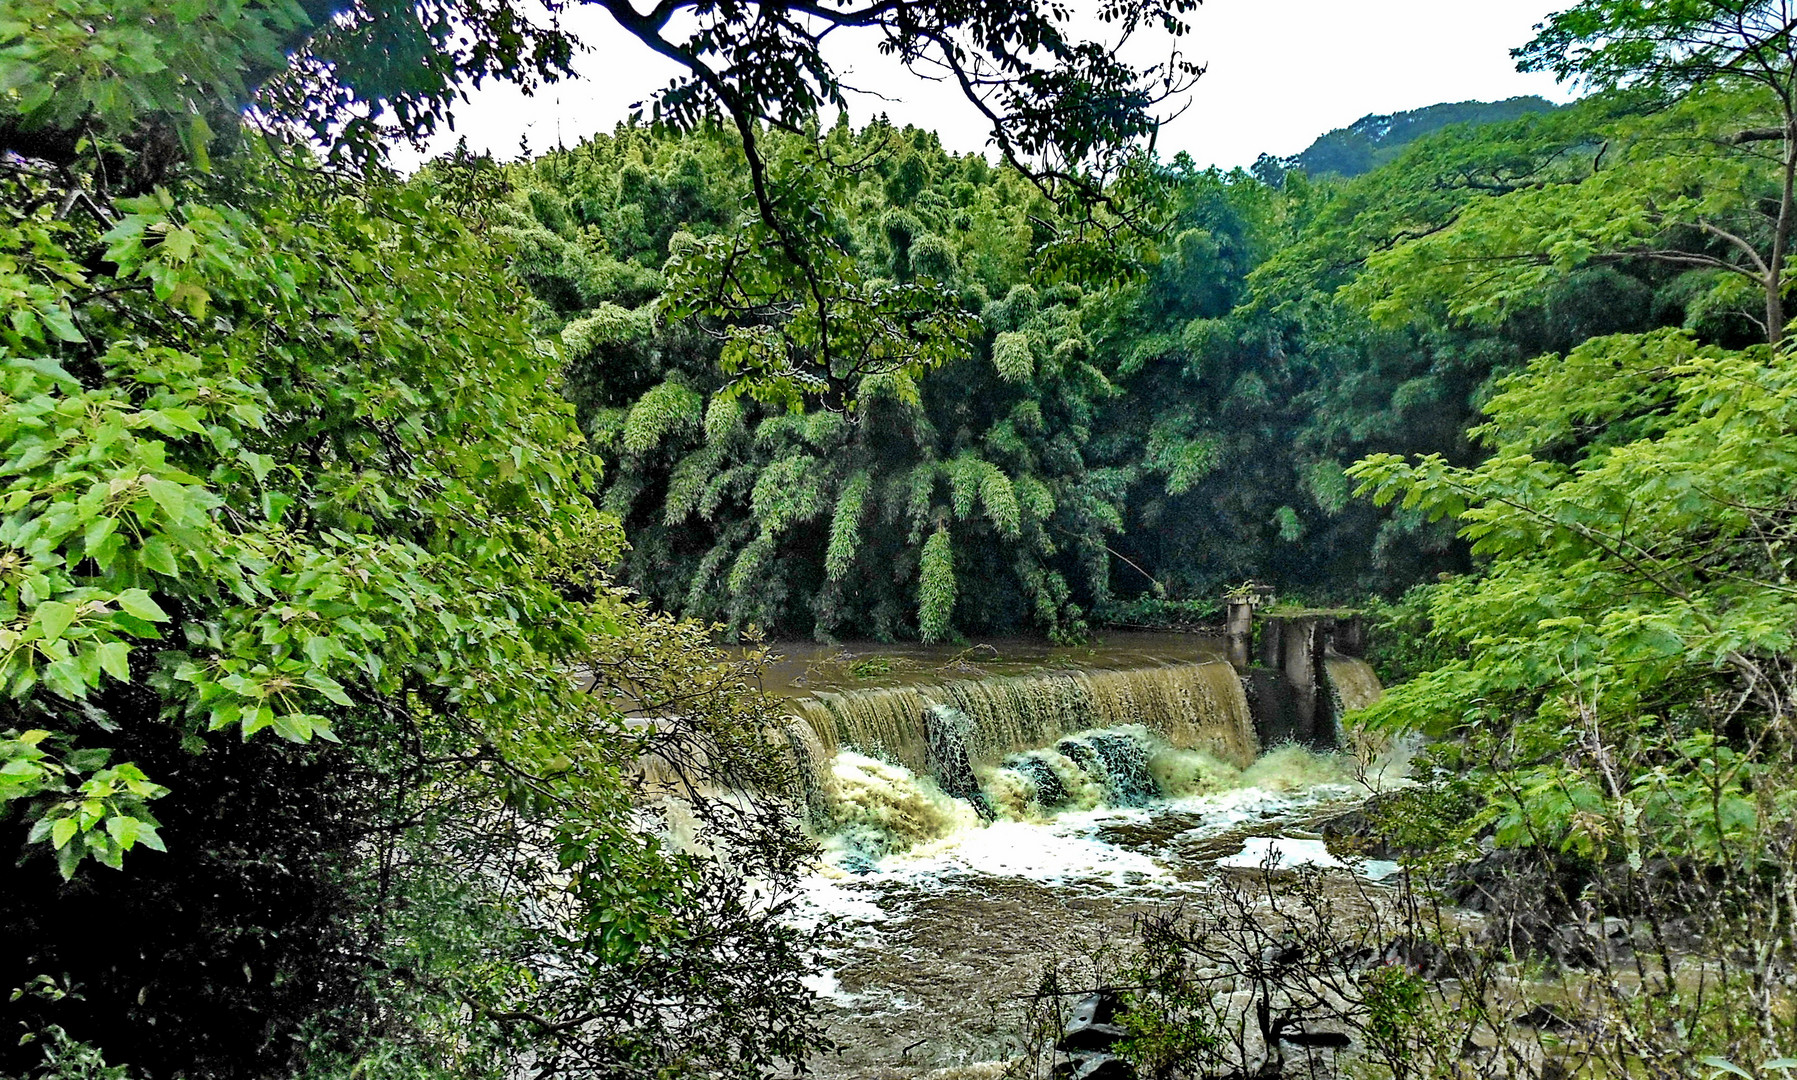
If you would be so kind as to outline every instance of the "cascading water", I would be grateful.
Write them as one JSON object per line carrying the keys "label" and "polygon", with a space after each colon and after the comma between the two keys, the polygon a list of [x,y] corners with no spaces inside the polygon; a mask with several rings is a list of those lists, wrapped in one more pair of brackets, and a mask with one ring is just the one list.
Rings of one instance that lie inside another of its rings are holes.
{"label": "cascading water", "polygon": [[1259,756],[1254,722],[1241,677],[1226,662],[1202,660],[1091,670],[1057,670],[862,688],[819,690],[793,703],[799,721],[787,735],[805,776],[805,795],[814,829],[837,838],[856,864],[981,822],[1042,820],[1066,811],[1146,806],[1159,800],[1219,790],[1236,782]]}
{"label": "cascading water", "polygon": [[1371,666],[1362,659],[1331,654],[1325,658],[1325,668],[1331,689],[1338,707],[1337,715],[1363,708],[1378,700],[1382,693],[1382,687]]}
{"label": "cascading water", "polygon": [[[1130,939],[1133,915],[1143,903],[1175,904],[1199,897],[1224,857],[1240,859],[1246,837],[1273,837],[1299,851],[1316,816],[1353,804],[1357,770],[1347,758],[1295,741],[1261,749],[1242,674],[1185,641],[1093,651],[1021,672],[1011,655],[978,654],[985,678],[952,655],[839,653],[810,661],[788,682],[794,720],[786,736],[807,775],[805,794],[825,857],[806,882],[798,919],[833,920],[843,936],[814,980],[833,1034],[846,1049],[820,1069],[826,1080],[1000,1076],[1014,1047],[993,1017],[994,1002],[1028,995],[1044,967],[1062,958],[1094,956]],[[1310,685],[1328,694],[1318,704],[1319,723],[1370,702],[1379,687],[1366,665],[1331,656]]]}
{"label": "cascading water", "polygon": [[971,765],[994,765],[1010,753],[1042,748],[1069,734],[1141,724],[1176,747],[1203,750],[1223,760],[1246,766],[1259,750],[1242,682],[1225,662],[1204,662],[1118,670],[1069,671],[820,693],[797,702],[798,711],[814,732],[818,747],[825,756],[846,748],[870,754],[922,773],[933,771],[931,715],[941,718],[944,705],[966,717],[963,747]]}

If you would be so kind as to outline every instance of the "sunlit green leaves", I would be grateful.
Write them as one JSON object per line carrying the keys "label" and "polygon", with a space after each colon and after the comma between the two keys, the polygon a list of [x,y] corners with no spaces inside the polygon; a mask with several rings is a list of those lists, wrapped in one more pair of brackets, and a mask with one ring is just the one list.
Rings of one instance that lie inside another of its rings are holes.
{"label": "sunlit green leaves", "polygon": [[1563,163],[1526,183],[1473,194],[1448,218],[1416,227],[1412,236],[1370,256],[1366,273],[1347,286],[1346,295],[1390,325],[1429,311],[1490,325],[1538,301],[1543,290],[1592,264],[1657,265],[1708,270],[1734,282],[1725,293],[1751,317],[1762,321],[1775,220],[1765,209],[1779,200],[1777,162],[1731,141],[1738,132],[1757,123],[1781,123],[1774,98],[1761,92],[1717,85],[1646,118],[1626,116],[1598,126],[1587,163]]}
{"label": "sunlit green leaves", "polygon": [[[522,191],[506,207],[520,267],[568,350],[567,387],[597,448],[618,457],[604,500],[632,529],[631,582],[689,615],[797,633],[850,628],[909,638],[919,633],[922,546],[941,522],[988,566],[956,580],[973,619],[1022,590],[1045,629],[1081,625],[1061,568],[1071,557],[1051,536],[1083,537],[1118,520],[1117,509],[1074,496],[1099,401],[1118,394],[1089,331],[1111,279],[1031,285],[1062,272],[1047,265],[1031,219],[1056,213],[1018,174],[932,147],[922,134],[877,124],[859,133],[843,127],[822,137],[838,160],[870,156],[877,168],[856,173],[820,160],[804,138],[765,133],[776,184],[806,225],[799,243],[817,277],[812,281],[776,232],[743,221],[741,145],[721,131],[680,135],[628,128],[515,170]],[[1007,375],[987,356],[996,347],[999,361],[1024,360]],[[1114,244],[1114,261],[1135,256],[1135,245]],[[911,193],[902,207],[888,204],[899,188]],[[660,272],[624,273],[624,260]]]}
{"label": "sunlit green leaves", "polygon": [[955,576],[953,542],[947,528],[938,528],[925,543],[922,556],[921,571],[919,626],[921,638],[928,643],[947,640],[952,632],[952,620],[957,591]]}
{"label": "sunlit green leaves", "polygon": [[[85,307],[65,248],[80,237],[23,225],[0,231],[0,249],[23,279],[61,283],[52,307],[86,324],[100,377],[78,383],[56,362],[57,337],[19,333],[0,349],[0,689],[71,748],[101,736],[80,718],[111,707],[108,686],[149,687],[176,721],[245,738],[335,739],[348,716],[415,683],[441,687],[465,710],[515,723],[558,691],[549,683],[508,675],[611,625],[605,598],[591,611],[564,603],[540,574],[564,572],[558,546],[596,534],[568,409],[535,376],[538,352],[512,312],[514,300],[490,256],[418,195],[380,191],[385,217],[369,216],[365,202],[267,204],[255,220],[242,210],[190,204],[163,192],[126,204],[123,219],[96,243],[119,275],[106,305]],[[155,843],[153,820],[133,809],[162,791],[127,764],[67,785],[76,803],[44,803],[43,762],[25,765],[6,797],[30,801],[34,832],[69,872],[85,857],[115,866],[134,845]],[[12,291],[9,315],[45,308],[41,292]]]}
{"label": "sunlit green leaves", "polygon": [[[1709,694],[1729,693],[1766,723],[1780,723],[1782,705],[1766,683],[1796,648],[1797,601],[1790,586],[1790,477],[1797,468],[1797,366],[1787,352],[1702,347],[1680,332],[1593,339],[1568,358],[1545,357],[1508,382],[1486,406],[1491,457],[1474,468],[1454,468],[1439,458],[1370,457],[1350,470],[1365,492],[1453,520],[1486,561],[1480,574],[1432,588],[1427,606],[1436,632],[1465,656],[1392,691],[1366,715],[1375,720],[1439,731],[1480,731],[1501,716],[1509,737],[1543,749],[1568,739],[1620,738],[1657,747],[1648,758],[1667,762],[1634,779],[1627,806],[1709,857],[1733,845],[1732,832],[1761,828],[1763,808],[1731,790],[1750,781],[1752,761],[1713,730],[1690,729]],[[1596,858],[1619,839],[1594,832],[1621,812],[1596,775],[1545,765],[1513,778],[1498,802],[1498,837],[1505,842],[1551,842]],[[1688,714],[1665,726],[1649,714],[1659,710]]]}

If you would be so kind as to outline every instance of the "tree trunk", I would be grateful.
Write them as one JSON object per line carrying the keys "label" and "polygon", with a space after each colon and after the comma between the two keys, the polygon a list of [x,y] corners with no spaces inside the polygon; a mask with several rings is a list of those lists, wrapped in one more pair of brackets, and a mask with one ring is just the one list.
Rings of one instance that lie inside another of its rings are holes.
{"label": "tree trunk", "polygon": [[1768,265],[1768,278],[1766,282],[1766,331],[1769,343],[1775,346],[1781,342],[1787,321],[1783,296],[1783,274],[1793,225],[1794,204],[1797,200],[1797,115],[1787,114],[1786,118],[1780,208]]}

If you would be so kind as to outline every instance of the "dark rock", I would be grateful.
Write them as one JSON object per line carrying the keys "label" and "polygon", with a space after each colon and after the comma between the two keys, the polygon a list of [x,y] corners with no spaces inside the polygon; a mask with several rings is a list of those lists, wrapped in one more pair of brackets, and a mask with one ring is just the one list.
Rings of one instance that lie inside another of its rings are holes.
{"label": "dark rock", "polygon": [[1352,1039],[1346,1033],[1331,1031],[1315,1031],[1289,1030],[1280,1033],[1278,1037],[1280,1041],[1294,1045],[1311,1048],[1344,1049],[1352,1044]]}
{"label": "dark rock", "polygon": [[1052,810],[1064,806],[1071,801],[1071,797],[1060,777],[1045,759],[1031,755],[1013,755],[1005,760],[1004,766],[1024,778],[1030,785],[1034,802],[1043,810]]}
{"label": "dark rock", "polygon": [[1067,1052],[1101,1051],[1113,1046],[1127,1035],[1125,1029],[1114,1023],[1121,1004],[1120,999],[1113,991],[1103,990],[1088,996],[1076,1006],[1057,1047]]}
{"label": "dark rock", "polygon": [[1384,946],[1378,958],[1379,963],[1403,965],[1427,979],[1466,978],[1477,969],[1479,958],[1472,950],[1459,946],[1444,946],[1428,939],[1411,935],[1402,935],[1393,939]]}
{"label": "dark rock", "polygon": [[1374,823],[1381,813],[1389,813],[1389,805],[1401,795],[1395,792],[1380,792],[1374,794],[1359,806],[1323,821],[1316,826],[1332,852],[1351,854],[1370,859],[1393,860],[1407,854],[1390,844]]}
{"label": "dark rock", "polygon": [[923,716],[926,732],[929,767],[942,791],[952,797],[968,801],[983,820],[992,821],[997,816],[984,793],[971,765],[966,742],[973,725],[966,713],[947,705],[937,704],[929,707]]}
{"label": "dark rock", "polygon": [[1575,1025],[1551,1006],[1544,1002],[1511,1019],[1511,1024],[1546,1032],[1565,1032],[1573,1029]]}
{"label": "dark rock", "polygon": [[1138,1073],[1128,1061],[1114,1055],[1103,1053],[1077,1053],[1055,1067],[1051,1075],[1054,1080],[1137,1080]]}
{"label": "dark rock", "polygon": [[1629,960],[1633,953],[1634,943],[1628,922],[1617,918],[1607,918],[1595,923],[1585,922],[1563,924],[1556,927],[1553,936],[1547,942],[1546,951],[1564,966],[1571,968],[1587,968]]}

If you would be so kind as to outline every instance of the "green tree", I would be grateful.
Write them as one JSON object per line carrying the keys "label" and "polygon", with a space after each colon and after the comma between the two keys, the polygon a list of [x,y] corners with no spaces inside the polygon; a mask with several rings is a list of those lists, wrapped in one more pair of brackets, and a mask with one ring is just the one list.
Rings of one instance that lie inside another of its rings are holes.
{"label": "green tree", "polygon": [[1568,866],[1608,908],[1691,919],[1696,946],[1721,975],[1708,1009],[1682,998],[1670,973],[1650,975],[1640,1007],[1678,1012],[1680,1035],[1618,1045],[1623,1056],[1669,1055],[1686,1062],[1715,1051],[1742,1062],[1774,1057],[1796,1034],[1763,991],[1793,953],[1781,896],[1790,878],[1793,640],[1789,581],[1792,360],[1763,346],[1737,352],[1700,344],[1681,331],[1596,338],[1565,356],[1546,356],[1504,384],[1479,432],[1492,455],[1474,469],[1374,455],[1350,470],[1368,492],[1453,521],[1481,559],[1481,572],[1430,589],[1425,606],[1444,664],[1389,692],[1369,713],[1369,721],[1451,735],[1487,807],[1471,824],[1490,828],[1499,844],[1538,851]]}
{"label": "green tree", "polygon": [[[803,309],[745,302],[752,249],[733,215],[744,178],[739,142],[715,128],[680,137],[627,127],[516,170],[518,192],[504,210],[540,304],[538,322],[570,349],[565,386],[594,442],[611,461],[604,504],[623,518],[632,540],[627,580],[673,610],[786,633],[922,635],[923,545],[943,527],[953,534],[957,604],[930,620],[932,637],[968,629],[1034,625],[1045,631],[1079,633],[1086,600],[1103,588],[1103,535],[1118,522],[1114,485],[1087,472],[1081,450],[1101,403],[1114,393],[1082,328],[1093,303],[1077,285],[1034,288],[1028,279],[1047,275],[1032,217],[1059,220],[1026,177],[973,156],[950,156],[925,133],[877,124],[857,134],[840,125],[824,136],[825,153],[869,167],[814,192],[815,230],[856,256],[840,273],[868,298],[893,298],[886,317],[930,319],[939,359],[919,366],[914,355],[883,356],[873,342],[920,341],[917,325],[884,332],[869,310],[863,348],[838,374],[856,380],[840,392],[806,393],[799,365],[747,377],[733,348],[770,345],[816,330]],[[677,226],[640,193],[666,191],[682,176],[695,182]],[[639,294],[611,269],[628,260],[652,266],[668,293]],[[801,138],[773,134],[763,141],[775,163],[809,152]],[[726,303],[692,305],[691,296],[722,281]],[[663,241],[639,248],[639,222],[654,219]],[[551,231],[564,218],[585,227]]]}
{"label": "green tree", "polygon": [[[658,370],[640,301],[662,291],[661,264],[697,230],[742,222],[705,199],[702,152],[659,179],[622,169],[615,200],[570,204],[532,186],[526,214],[502,205],[507,177],[464,152],[401,185],[379,167],[388,140],[431,132],[467,80],[559,78],[576,44],[547,10],[492,3],[72,4],[25,0],[0,17],[0,305],[5,517],[0,526],[0,829],[22,861],[0,888],[8,987],[48,973],[76,984],[9,1000],[6,1017],[59,1038],[6,1045],[4,1071],[29,1074],[77,1040],[152,1076],[458,1074],[764,1076],[820,1045],[804,973],[811,942],[782,919],[790,883],[811,850],[796,828],[779,706],[754,688],[758,667],[710,648],[710,628],[649,613],[605,578],[623,544],[589,497],[601,470],[554,381],[553,329],[597,385],[656,375],[619,430],[639,450],[690,431],[701,395]],[[834,21],[877,29],[911,61],[956,63],[996,96],[1013,151],[1046,156],[1038,181],[1076,183],[1116,143],[1151,131],[1153,100],[1107,51],[1066,39],[1060,9],[990,4],[833,11]],[[813,195],[800,168],[776,198],[757,150],[765,125],[793,127],[838,93],[808,8],[683,8],[696,37],[672,43],[669,5],[625,28],[688,62],[695,78],[660,98],[668,120],[727,119],[764,227],[778,237]],[[840,279],[828,236],[768,272],[815,291]],[[783,489],[757,484],[772,532],[804,515],[803,484]],[[1005,529],[1020,520],[1001,483],[982,469],[978,497]],[[579,242],[597,207],[618,244],[603,256]],[[940,272],[925,243],[904,253],[917,273]],[[851,302],[888,286],[841,277]],[[625,700],[663,719],[647,726],[625,718]],[[1177,6],[1143,13],[1177,32]],[[730,395],[707,394],[725,432]]]}
{"label": "green tree", "polygon": [[1750,0],[1654,5],[1589,0],[1551,18],[1537,39],[1516,52],[1525,70],[1552,70],[1562,78],[1676,103],[1669,110],[1613,125],[1593,149],[1591,167],[1564,179],[1478,201],[1430,242],[1405,245],[1376,260],[1362,288],[1380,312],[1403,312],[1447,297],[1456,317],[1494,317],[1551,281],[1583,266],[1646,261],[1689,271],[1711,307],[1748,310],[1763,339],[1777,344],[1787,326],[1785,271],[1797,206],[1797,57],[1788,5]]}

